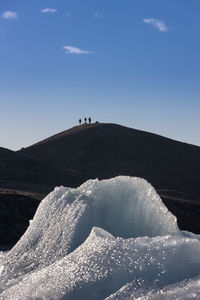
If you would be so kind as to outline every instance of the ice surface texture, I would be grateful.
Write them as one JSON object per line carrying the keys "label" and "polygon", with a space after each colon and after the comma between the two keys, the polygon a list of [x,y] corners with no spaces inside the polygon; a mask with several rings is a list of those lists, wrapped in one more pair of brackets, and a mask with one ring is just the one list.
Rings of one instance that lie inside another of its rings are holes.
{"label": "ice surface texture", "polygon": [[115,178],[101,181],[95,180],[89,180],[77,189],[58,187],[42,201],[27,231],[13,249],[6,254],[0,262],[0,299],[68,299],[72,300],[79,299],[87,300],[104,299],[136,299],[142,297],[152,297],[152,299],[161,299],[158,297],[172,297],[179,294],[198,297],[198,293],[200,269],[200,242],[195,235],[187,233],[181,233],[177,226],[176,219],[166,208],[152,186],[143,179],[120,176]]}

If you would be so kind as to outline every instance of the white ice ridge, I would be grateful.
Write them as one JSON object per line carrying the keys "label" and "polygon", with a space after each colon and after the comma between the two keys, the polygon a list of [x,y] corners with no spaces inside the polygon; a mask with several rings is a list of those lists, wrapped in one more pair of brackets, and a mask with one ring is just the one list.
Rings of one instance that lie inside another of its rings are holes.
{"label": "white ice ridge", "polygon": [[[17,277],[27,271],[32,270],[38,267],[45,266],[63,257],[71,252],[77,247],[82,244],[89,234],[93,226],[95,226],[105,229],[113,235],[126,238],[130,237],[163,235],[172,234],[179,234],[179,230],[177,226],[176,219],[167,209],[153,187],[144,179],[120,176],[112,179],[99,181],[97,180],[89,180],[76,189],[61,187],[56,188],[40,204],[32,222],[24,235],[8,255],[8,264],[12,266],[10,272],[15,273]],[[18,268],[19,263],[23,268]]]}
{"label": "white ice ridge", "polygon": [[[199,242],[194,235],[182,234],[177,226],[176,218],[169,212],[152,186],[145,179],[122,176],[107,180],[90,180],[76,189],[62,187],[56,188],[42,201],[28,229],[13,249],[6,254],[0,265],[0,294],[0,299],[23,299],[78,299],[100,299],[113,295],[124,286],[131,283],[134,289],[138,289],[137,282],[141,277],[143,282],[147,282],[147,290],[151,284],[159,287],[168,284],[174,284],[181,280],[198,275],[196,265],[199,269]],[[94,298],[80,298],[79,292],[91,294]],[[95,290],[94,292],[88,291],[92,285]],[[178,275],[173,277],[174,270]]]}
{"label": "white ice ridge", "polygon": [[[115,238],[100,228],[93,228],[91,233],[86,241],[74,251],[70,254],[48,266],[28,274],[17,284],[15,284],[3,292],[0,299],[5,300],[41,299],[66,300],[82,300],[123,299],[137,299],[152,292],[152,296],[162,295],[161,291],[165,288],[166,296],[169,296],[169,285],[183,295],[188,295],[186,288],[183,293],[184,285],[183,280],[190,286],[188,279],[198,275],[200,272],[200,260],[199,241],[195,239],[184,238],[180,236],[163,236],[151,238],[145,237],[127,239]],[[198,289],[200,286],[200,282],[199,278],[195,278],[196,293],[200,296]],[[181,299],[190,299],[182,297]],[[183,289],[179,290],[182,285]],[[146,300],[152,299],[147,297]]]}

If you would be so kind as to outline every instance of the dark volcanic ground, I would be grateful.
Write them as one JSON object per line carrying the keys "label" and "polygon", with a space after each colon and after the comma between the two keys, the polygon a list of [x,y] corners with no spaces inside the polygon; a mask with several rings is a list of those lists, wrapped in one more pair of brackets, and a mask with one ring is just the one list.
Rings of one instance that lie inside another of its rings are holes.
{"label": "dark volcanic ground", "polygon": [[76,187],[89,178],[109,178],[119,175],[139,176],[148,180],[157,190],[169,210],[177,216],[180,228],[198,233],[200,233],[200,224],[199,220],[200,210],[200,147],[179,142],[157,135],[113,124],[96,124],[78,126],[60,133],[29,147],[16,152],[0,147],[0,201],[1,205],[0,216],[0,245],[15,243],[27,228],[28,220],[32,218],[41,199],[57,185]]}

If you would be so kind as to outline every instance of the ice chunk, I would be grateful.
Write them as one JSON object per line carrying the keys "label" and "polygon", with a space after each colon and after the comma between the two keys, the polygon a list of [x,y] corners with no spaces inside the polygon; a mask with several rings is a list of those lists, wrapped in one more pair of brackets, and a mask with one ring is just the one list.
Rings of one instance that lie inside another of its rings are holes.
{"label": "ice chunk", "polygon": [[123,176],[119,176],[110,180],[96,181],[90,180],[80,187],[81,191],[87,193],[88,201],[94,202],[93,209],[93,226],[97,226],[105,229],[115,236],[124,237],[152,236],[172,234],[178,234],[179,230],[177,226],[176,217],[171,214],[167,209],[153,187],[145,180],[140,178],[135,178]]}
{"label": "ice chunk", "polygon": [[4,300],[43,299],[97,300],[106,298],[111,299],[121,299],[146,296],[150,293],[154,297],[161,295],[162,289],[167,296],[170,288],[181,295],[181,281],[187,282],[188,290],[192,291],[192,282],[197,292],[199,284],[199,277],[192,279],[196,276],[200,276],[200,244],[199,237],[190,233],[182,232],[178,229],[176,219],[167,209],[153,187],[145,179],[122,176],[107,180],[90,180],[76,189],[61,187],[55,188],[40,204],[34,217],[25,233],[12,250],[2,256],[0,263],[1,272],[0,277],[0,299]]}
{"label": "ice chunk", "polygon": [[[22,281],[3,292],[1,299],[11,300],[34,299],[64,299],[77,300],[81,299],[90,300],[99,300],[111,296],[107,299],[126,299],[138,294],[148,295],[150,287],[156,289],[162,290],[167,285],[174,284],[183,280],[191,278],[199,274],[200,264],[200,242],[196,239],[191,239],[178,236],[163,236],[151,238],[144,237],[128,239],[115,238],[101,229],[94,228],[88,238],[83,244],[70,254],[47,267],[31,273],[25,277]],[[125,288],[122,295],[123,286],[129,285],[130,289]],[[143,293],[140,292],[143,287]]]}
{"label": "ice chunk", "polygon": [[93,227],[98,227],[104,229],[114,236],[125,237],[152,236],[172,234],[181,234],[177,226],[176,219],[167,209],[154,189],[145,179],[120,176],[112,179],[99,181],[91,179],[76,189],[62,187],[54,189],[41,203],[29,227],[26,232],[16,245],[8,254],[5,260],[2,282],[9,286],[9,278],[16,279],[25,274],[46,266],[60,259],[73,251],[84,242]]}

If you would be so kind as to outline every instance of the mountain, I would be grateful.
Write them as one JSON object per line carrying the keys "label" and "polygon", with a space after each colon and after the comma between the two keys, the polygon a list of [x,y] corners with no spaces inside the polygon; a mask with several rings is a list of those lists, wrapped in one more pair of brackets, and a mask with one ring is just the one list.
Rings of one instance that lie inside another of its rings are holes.
{"label": "mountain", "polygon": [[[36,199],[35,194],[39,194],[41,198],[57,185],[76,187],[88,179],[93,178],[110,178],[119,175],[126,175],[142,177],[146,179],[154,186],[167,206],[178,218],[179,225],[181,228],[200,233],[200,226],[198,220],[200,209],[200,147],[180,142],[154,134],[114,124],[95,123],[90,125],[86,124],[80,126],[76,126],[16,152],[1,148],[0,153],[0,186],[5,199],[8,197],[8,190],[23,196],[24,192],[31,193],[31,197]],[[6,193],[3,191],[7,189]]]}
{"label": "mountain", "polygon": [[59,168],[45,160],[43,161],[33,156],[26,155],[25,153],[15,152],[4,148],[0,148],[0,187],[7,188],[21,189],[24,190],[40,192],[44,191],[46,192],[52,189],[57,183],[64,184],[68,182],[70,186],[72,186],[80,184],[82,180],[80,179],[82,175],[76,172],[70,171],[65,168],[64,170],[61,165]]}
{"label": "mountain", "polygon": [[118,175],[127,175],[143,177],[149,181],[156,189],[163,190],[167,190],[187,194],[190,199],[197,200],[200,193],[200,187],[199,183],[200,173],[200,147],[179,142],[154,134],[129,128],[114,124],[98,124],[78,126],[60,133],[29,147],[19,151],[18,153],[27,155],[39,160],[50,164],[58,168],[63,168],[69,170],[75,170],[85,174],[90,178],[109,178]]}

